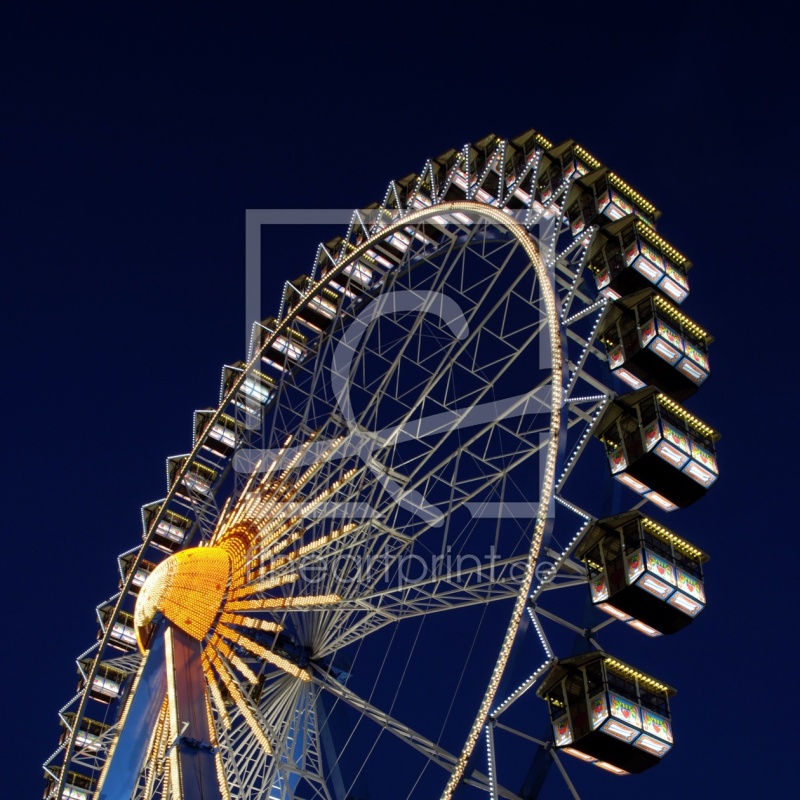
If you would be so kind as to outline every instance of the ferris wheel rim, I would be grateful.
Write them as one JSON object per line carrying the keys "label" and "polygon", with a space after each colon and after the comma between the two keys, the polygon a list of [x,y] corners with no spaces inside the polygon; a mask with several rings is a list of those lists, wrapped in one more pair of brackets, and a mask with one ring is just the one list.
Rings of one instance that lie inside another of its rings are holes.
{"label": "ferris wheel rim", "polygon": [[[330,281],[340,276],[373,246],[394,233],[431,217],[458,212],[487,217],[495,224],[501,224],[515,236],[513,225],[521,233],[517,240],[528,253],[527,243],[533,250],[531,261],[543,291],[549,289],[548,316],[552,364],[551,378],[553,385],[567,367],[573,372],[572,365],[561,364],[561,337],[570,320],[559,315],[556,293],[550,282],[551,276],[532,240],[530,229],[533,224],[530,207],[525,213],[526,223],[521,225],[498,197],[498,208],[485,201],[471,199],[467,192],[467,200],[446,202],[434,199],[431,207],[410,209],[401,207],[389,209],[397,217],[350,250],[344,249],[333,266],[320,279],[312,280],[303,292],[303,297],[267,329],[264,337],[252,345],[251,354],[246,363],[232,368],[237,373],[224,390],[219,404],[209,415],[190,452],[182,457],[182,464],[172,477],[166,497],[159,501],[158,513],[152,518],[142,544],[135,548],[137,555],[119,594],[102,638],[87,654],[96,649],[98,654],[87,677],[89,682],[100,664],[100,656],[110,639],[112,625],[130,592],[136,568],[142,560],[158,524],[194,461],[210,438],[210,430],[223,416],[251,372],[259,366],[262,357],[299,318],[317,293]],[[565,476],[556,480],[555,465],[558,458],[558,441],[563,429],[559,413],[560,403],[553,403],[557,424],[551,424],[547,460],[546,491],[542,491],[535,529],[528,552],[525,585],[517,590],[516,599],[491,679],[455,769],[451,773],[442,798],[449,798],[463,776],[468,759],[490,714],[504,668],[511,642],[511,637],[530,598],[534,578],[533,569],[538,557],[550,498],[558,495]],[[85,713],[88,696],[87,691],[81,699],[75,724]],[[71,737],[65,755],[66,764],[74,750],[74,737]],[[376,298],[385,295],[386,287],[382,285],[373,293]],[[568,179],[552,199],[553,201],[571,184]],[[504,186],[506,196],[521,180],[521,176],[509,187]],[[263,408],[270,408],[279,401],[273,397]],[[66,770],[62,774],[58,790],[66,777]],[[328,339],[329,333],[323,332],[320,339]],[[581,367],[574,369],[575,379]],[[580,313],[592,311],[592,306]]]}
{"label": "ferris wheel rim", "polygon": [[[377,243],[399,230],[429,218],[455,212],[466,212],[485,217],[509,230],[524,249],[535,271],[543,291],[547,288],[545,303],[548,309],[548,331],[550,335],[551,379],[555,381],[561,370],[561,348],[559,320],[554,293],[546,267],[526,228],[504,212],[485,203],[468,201],[435,203],[430,207],[407,212],[398,219],[379,230],[355,249],[332,270],[310,287],[306,293],[306,302],[321,290],[329,280],[340,275]],[[493,688],[485,693],[483,701],[473,724],[473,730],[480,731],[486,719],[487,711],[493,700],[507,660],[511,640],[525,608],[533,579],[533,568],[537,560],[547,516],[547,508],[555,487],[555,463],[558,453],[558,441],[561,423],[558,402],[554,402],[551,411],[551,421],[546,470],[546,484],[540,486],[540,508],[526,563],[526,579],[517,591],[515,604],[506,627],[504,644],[493,672]],[[252,363],[257,363],[260,355],[301,313],[306,304],[301,301],[279,324],[265,345],[257,352]],[[468,757],[474,747],[475,740],[461,751],[443,797],[449,797],[453,791],[448,792],[460,779]]]}

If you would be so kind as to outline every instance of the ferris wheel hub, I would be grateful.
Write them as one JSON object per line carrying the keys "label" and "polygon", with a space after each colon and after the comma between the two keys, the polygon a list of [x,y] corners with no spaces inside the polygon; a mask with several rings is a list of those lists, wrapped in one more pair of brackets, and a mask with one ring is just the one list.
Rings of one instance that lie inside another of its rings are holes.
{"label": "ferris wheel hub", "polygon": [[222,604],[231,571],[230,555],[221,547],[199,547],[185,550],[172,555],[156,567],[146,580],[137,599],[134,614],[134,624],[140,649],[144,652],[147,629],[157,613],[161,613],[173,624],[198,641],[202,640],[209,631]]}

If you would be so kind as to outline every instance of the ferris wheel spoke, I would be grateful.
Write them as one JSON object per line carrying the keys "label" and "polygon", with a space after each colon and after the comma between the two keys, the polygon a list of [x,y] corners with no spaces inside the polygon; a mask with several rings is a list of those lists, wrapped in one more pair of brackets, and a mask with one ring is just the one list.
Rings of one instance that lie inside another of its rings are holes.
{"label": "ferris wheel spoke", "polygon": [[[417,400],[408,410],[408,414],[414,411],[428,395],[432,386],[446,373],[452,361],[464,353],[480,334],[480,326],[475,324],[477,315],[486,315],[497,311],[514,287],[507,287],[503,296],[495,301],[494,308],[482,309],[482,298],[487,297],[500,279],[501,267],[481,255],[481,259],[492,269],[491,277],[482,279],[482,297],[472,300],[463,317],[468,333],[464,338],[453,338],[447,343],[443,358],[433,358],[431,353],[426,353],[426,360],[433,365],[425,379],[404,393]],[[424,316],[420,315],[408,333],[405,345],[394,360],[375,389],[377,393],[391,392],[393,384],[398,382],[397,374],[405,360],[419,367],[419,354],[413,352],[414,336],[423,324]],[[466,252],[463,248],[449,264],[440,266],[436,275],[436,283],[430,287],[436,292],[454,291],[453,282],[458,286],[462,295],[466,293],[464,283],[466,279]],[[359,369],[367,354],[362,350],[353,365],[353,369]],[[516,249],[516,244],[511,244],[508,259]],[[396,293],[401,285],[398,278],[393,288]],[[477,226],[473,226],[469,237],[475,237]],[[365,424],[371,421],[365,418],[359,424]],[[378,410],[373,405],[373,414]]]}
{"label": "ferris wheel spoke", "polygon": [[326,627],[326,638],[320,640],[316,652],[321,658],[360,640],[383,627],[410,618],[516,598],[519,591],[521,571],[526,558],[521,556],[462,569],[407,583],[397,587],[343,600],[331,611],[326,611],[332,618]]}
{"label": "ferris wheel spoke", "polygon": [[118,724],[114,724],[101,734],[86,744],[82,746],[80,750],[76,750],[73,759],[74,763],[79,764],[93,770],[98,770],[103,767],[110,751],[119,733],[119,729]]}
{"label": "ferris wheel spoke", "polygon": [[[365,718],[392,735],[407,746],[423,755],[431,762],[450,772],[456,767],[458,760],[456,756],[413,729],[359,696],[334,678],[330,673],[315,666],[312,681],[321,688],[357,711]],[[476,770],[471,773],[465,781],[487,792],[493,784],[490,777]],[[496,786],[499,796],[511,800],[520,800],[517,795],[504,787]]]}
{"label": "ferris wheel spoke", "polygon": [[316,797],[332,800],[327,785],[318,734],[313,698],[309,691],[309,685],[291,681],[284,676],[271,681],[271,686],[264,692],[258,705],[258,712],[264,728],[270,730],[273,754],[266,754],[252,736],[237,730],[235,725],[229,729],[219,731],[219,739],[225,756],[223,761],[231,798],[255,798],[253,786],[269,787],[269,798],[294,797],[293,787],[302,779]]}
{"label": "ferris wheel spoke", "polygon": [[[326,596],[337,595],[342,599],[330,606],[319,608],[310,603],[306,607],[297,609],[298,624],[309,632],[305,641],[312,644],[315,653],[328,653],[350,641],[355,641],[378,627],[406,616],[455,608],[512,597],[518,592],[527,552],[505,559],[497,559],[493,552],[486,554],[489,563],[476,562],[475,554],[430,554],[431,569],[425,573],[418,581],[410,581],[406,572],[408,565],[404,560],[418,565],[422,558],[412,550],[416,538],[405,537],[384,526],[371,525],[338,540],[335,545],[320,551],[319,560],[312,567],[326,582],[314,584],[314,591]],[[451,500],[451,508],[456,509],[480,494],[489,482],[482,482],[457,499]],[[354,616],[372,615],[372,620],[360,622],[360,630],[354,631]],[[355,564],[354,570],[342,569],[349,564]],[[542,448],[538,442],[533,452]],[[454,564],[457,572],[451,575]]]}

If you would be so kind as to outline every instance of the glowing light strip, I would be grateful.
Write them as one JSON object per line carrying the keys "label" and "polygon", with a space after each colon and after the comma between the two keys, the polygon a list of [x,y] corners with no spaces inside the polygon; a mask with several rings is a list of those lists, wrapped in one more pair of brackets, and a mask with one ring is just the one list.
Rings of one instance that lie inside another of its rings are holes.
{"label": "glowing light strip", "polygon": [[[126,678],[126,674],[96,662],[97,667],[93,675],[89,674],[83,674],[86,682],[83,697],[88,699],[94,685],[94,681],[99,677],[111,679],[109,673],[115,676],[117,682],[121,685]],[[123,729],[147,660],[146,655],[141,662],[134,678],[129,692],[118,719],[119,730]],[[98,779],[98,788],[102,786],[110,766],[118,738],[117,738],[110,747]],[[79,707],[76,713],[70,738],[70,743],[74,742],[78,731],[82,708]],[[69,746],[66,754],[70,753]],[[65,755],[64,766],[67,762]],[[63,787],[59,786],[59,792]],[[92,681],[88,680],[91,675]],[[84,709],[86,704],[82,704]]]}
{"label": "glowing light strip", "polygon": [[278,655],[261,645],[245,636],[234,631],[224,626],[219,626],[224,636],[236,644],[241,646],[295,678],[298,678],[306,682],[311,680],[311,676],[306,670],[299,667],[293,662],[288,659]]}
{"label": "glowing light strip", "polygon": [[[306,528],[300,528],[285,539],[279,541],[268,547],[264,550],[260,550],[249,560],[248,565],[251,566],[264,562],[268,562],[271,557],[295,542],[301,538],[306,532]],[[282,533],[289,529],[294,524],[300,521],[300,517],[292,517],[287,523]]]}
{"label": "glowing light strip", "polygon": [[191,526],[191,521],[182,515],[170,509],[166,509],[162,517],[178,527],[187,528]]}
{"label": "glowing light strip", "polygon": [[576,144],[574,148],[574,153],[591,168],[596,169],[600,168],[603,164],[581,146]]}
{"label": "glowing light strip", "polygon": [[685,329],[701,338],[708,338],[709,334],[704,330],[662,297],[658,295],[654,295],[654,300],[659,309],[663,310],[674,319],[676,319]]}
{"label": "glowing light strip", "polygon": [[613,172],[609,172],[608,177],[609,183],[615,188],[625,194],[645,211],[652,215],[657,211],[656,207]]}
{"label": "glowing light strip", "polygon": [[[325,462],[344,440],[345,436],[340,436],[334,438],[331,442],[329,447],[325,450],[319,459],[302,473],[296,482],[297,487],[303,487],[313,475],[320,470],[322,466]],[[318,435],[315,432],[314,439]]]}
{"label": "glowing light strip", "polygon": [[227,602],[226,609],[233,611],[280,609],[287,609],[323,605],[331,605],[341,601],[341,596],[333,594],[313,596],[305,596],[282,598],[272,598],[257,600]]}
{"label": "glowing light strip", "polygon": [[279,558],[273,559],[272,564],[273,568],[277,568],[300,558],[311,553],[332,542],[356,528],[357,524],[351,523],[346,526],[324,535]]}
{"label": "glowing light strip", "polygon": [[666,395],[659,393],[657,396],[658,403],[669,411],[685,421],[688,424],[697,431],[714,439],[719,438],[720,434],[700,420],[692,415],[681,406]]}
{"label": "glowing light strip", "polygon": [[[168,710],[170,740],[174,742],[181,734],[181,722],[178,716],[178,697],[175,679],[176,667],[173,646],[173,630],[171,626],[167,626],[164,636],[166,664]],[[177,789],[178,797],[182,796],[180,760],[180,749],[176,746],[169,749],[169,773],[171,781]]]}
{"label": "glowing light strip", "polygon": [[[534,575],[534,569],[540,550],[547,520],[546,515],[554,489],[557,449],[561,421],[560,406],[554,405],[551,411],[550,434],[540,497],[539,510],[524,575],[499,655],[478,712],[457,763],[442,794],[442,800],[449,800],[460,783],[469,760],[490,712],[506,666],[517,630],[526,606]],[[484,217],[488,217],[503,226],[519,241],[529,258],[539,281],[549,324],[551,365],[554,376],[562,373],[562,359],[558,309],[553,288],[546,267],[525,228],[500,210],[470,202],[455,202],[433,207],[439,214],[454,211],[472,211]],[[424,212],[412,212],[405,219],[406,224],[424,219],[428,215]]]}
{"label": "glowing light strip", "polygon": [[216,661],[212,657],[210,659],[215,671],[222,681],[230,695],[256,739],[262,746],[268,754],[272,754],[272,747],[257,719],[232,676]]}
{"label": "glowing light strip", "polygon": [[282,576],[269,578],[246,585],[232,592],[229,597],[238,599],[249,596],[256,593],[264,591],[296,581],[298,577],[297,573],[291,573]]}
{"label": "glowing light strip", "polygon": [[165,696],[162,703],[153,732],[153,735],[146,760],[151,763],[155,763],[156,758],[155,755],[161,744],[160,740],[166,731],[167,726],[168,708],[168,698]]}
{"label": "glowing light strip", "polygon": [[168,741],[167,710],[167,699],[166,696],[154,728],[150,746],[145,762],[148,766],[144,789],[144,797],[152,796],[152,791],[159,771],[157,766],[164,761]]}
{"label": "glowing light strip", "polygon": [[283,626],[275,622],[237,615],[225,612],[220,615],[220,622],[246,627],[267,632],[279,632],[283,630]]}
{"label": "glowing light strip", "polygon": [[[215,677],[209,657],[207,654],[208,648],[201,653],[201,665],[207,682],[208,694],[212,700],[217,711],[218,716],[223,727],[228,731],[231,727],[231,721],[225,707],[225,703]],[[215,658],[217,654],[213,654]]]}
{"label": "glowing light strip", "polygon": [[213,480],[217,478],[217,472],[211,468],[203,464],[193,460],[188,467],[187,474],[192,473],[199,475],[203,475]]}
{"label": "glowing light strip", "polygon": [[223,800],[231,800],[231,796],[227,781],[225,774],[225,769],[221,754],[221,750],[218,748],[215,754],[215,766],[219,787]]}
{"label": "glowing light strip", "polygon": [[606,667],[626,677],[634,677],[641,683],[649,688],[669,694],[673,691],[671,688],[615,659],[608,657],[604,659]]}
{"label": "glowing light strip", "polygon": [[643,516],[642,521],[643,527],[658,537],[670,542],[677,548],[698,559],[705,558],[709,558],[705,553],[692,545],[669,530],[660,525],[651,519]]}
{"label": "glowing light strip", "polygon": [[645,223],[641,222],[638,219],[635,223],[635,228],[638,233],[650,243],[658,247],[673,261],[682,266],[689,260],[668,243]]}
{"label": "glowing light strip", "polygon": [[[307,341],[307,337],[304,335],[290,328],[287,328],[282,332],[288,335],[299,340],[304,345]],[[263,325],[262,326],[265,330],[270,333],[274,333],[271,326]]]}
{"label": "glowing light strip", "polygon": [[213,716],[210,699],[206,693],[204,703],[211,746],[215,748],[215,768],[219,789],[223,800],[231,800],[230,793],[227,783],[227,780],[219,746],[219,741]]}
{"label": "glowing light strip", "polygon": [[226,660],[234,667],[252,684],[256,684],[258,679],[254,672],[230,646],[216,634],[211,644],[219,653]]}

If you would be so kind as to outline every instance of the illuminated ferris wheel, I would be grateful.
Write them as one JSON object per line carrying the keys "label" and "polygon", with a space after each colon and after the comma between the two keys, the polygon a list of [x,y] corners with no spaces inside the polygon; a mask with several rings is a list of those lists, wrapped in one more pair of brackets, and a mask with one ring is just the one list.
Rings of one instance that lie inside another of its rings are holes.
{"label": "illuminated ferris wheel", "polygon": [[714,431],[679,405],[708,377],[710,336],[682,312],[690,263],[656,232],[657,209],[572,140],[556,146],[531,130],[508,142],[492,135],[428,161],[420,174],[391,183],[382,202],[354,212],[345,236],[320,246],[311,272],[286,285],[277,315],[255,324],[249,360],[224,368],[220,404],[195,413],[192,452],[168,459],[168,495],[143,508],[143,542],[119,557],[120,591],[98,607],[99,641],[78,658],[79,692],[59,713],[64,735],[45,767],[47,800],[325,798],[408,797],[536,798],[547,765],[555,764],[567,791],[577,796],[562,753],[619,774],[647,770],[674,746],[668,686],[601,648],[600,629],[627,626],[632,638],[675,633],[704,608],[703,552],[652,518],[697,501],[717,478]]}

